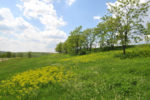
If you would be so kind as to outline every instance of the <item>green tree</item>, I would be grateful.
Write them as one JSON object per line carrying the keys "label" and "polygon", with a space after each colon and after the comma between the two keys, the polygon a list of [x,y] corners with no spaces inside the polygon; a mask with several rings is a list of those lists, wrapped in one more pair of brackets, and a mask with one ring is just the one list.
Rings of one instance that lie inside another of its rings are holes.
{"label": "green tree", "polygon": [[32,58],[32,52],[28,52],[27,54],[28,58]]}
{"label": "green tree", "polygon": [[102,48],[106,46],[107,35],[108,37],[106,26],[104,22],[100,22],[95,29],[95,33],[97,37],[97,40],[99,43],[100,48]]}
{"label": "green tree", "polygon": [[17,56],[22,58],[23,57],[23,53],[18,53],[18,55]]}
{"label": "green tree", "polygon": [[83,39],[82,38],[82,30],[81,32],[82,26],[80,26],[78,27],[70,33],[70,35],[67,40],[67,44],[68,52],[74,54],[78,54],[79,52],[82,48]]}
{"label": "green tree", "polygon": [[6,56],[7,58],[11,58],[12,57],[12,53],[10,52],[6,52]]}
{"label": "green tree", "polygon": [[63,43],[61,41],[58,45],[57,43],[56,49],[55,47],[56,52],[62,53],[63,51]]}
{"label": "green tree", "polygon": [[12,53],[12,57],[16,58],[14,57],[16,57],[16,53]]}
{"label": "green tree", "polygon": [[[140,33],[137,31],[140,31],[141,22],[143,21],[143,17],[146,16],[146,12],[147,12],[149,7],[149,3],[150,1],[149,1],[145,3],[141,3],[140,0],[117,0],[116,4],[112,4],[110,3],[107,5],[109,5],[109,9],[108,9],[110,13],[113,13],[111,14],[120,20],[118,21],[120,25],[119,24],[118,31],[119,35],[123,49],[123,54],[126,54],[126,47],[128,44],[129,40],[129,36],[136,36],[136,34],[134,33]],[[136,30],[136,32],[133,32],[134,31]]]}
{"label": "green tree", "polygon": [[147,44],[149,43],[150,39],[150,23],[147,23],[147,25],[145,31],[145,40]]}
{"label": "green tree", "polygon": [[105,16],[101,19],[105,22],[104,23],[107,36],[107,45],[112,48],[114,48],[114,45],[117,44],[118,40],[117,35],[117,30],[119,26],[118,21],[117,23],[118,19],[116,18],[111,17],[113,16]]}
{"label": "green tree", "polygon": [[62,46],[63,53],[66,53],[67,55],[68,51],[68,45],[67,41],[65,41]]}
{"label": "green tree", "polygon": [[148,22],[145,29],[145,35],[150,35],[150,22]]}
{"label": "green tree", "polygon": [[83,31],[83,41],[85,42],[83,42],[85,46],[86,49],[91,51],[92,49],[93,44],[96,38],[96,33],[95,35],[94,29],[87,29]]}

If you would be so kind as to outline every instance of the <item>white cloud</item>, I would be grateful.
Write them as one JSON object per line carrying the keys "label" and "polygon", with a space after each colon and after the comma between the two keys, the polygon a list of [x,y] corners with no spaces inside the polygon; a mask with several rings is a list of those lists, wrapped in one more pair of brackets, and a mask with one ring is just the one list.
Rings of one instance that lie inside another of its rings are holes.
{"label": "white cloud", "polygon": [[94,16],[93,18],[94,20],[98,20],[100,22],[101,21],[101,17],[99,16]]}
{"label": "white cloud", "polygon": [[100,20],[102,18],[99,16],[94,16],[93,19],[96,20]]}
{"label": "white cloud", "polygon": [[[41,43],[37,43],[33,41],[20,41],[19,43],[19,40],[9,39],[4,37],[0,37],[0,42],[1,40],[0,44],[2,49],[0,50],[7,51],[17,51],[15,52],[20,51],[22,52],[27,51],[34,51],[38,52],[45,51],[46,47],[45,49],[46,44]],[[48,49],[47,50],[48,52]]]}
{"label": "white cloud", "polygon": [[52,0],[21,0],[22,4],[23,5],[17,5],[22,11],[24,16],[30,20],[35,19],[39,20],[41,24],[45,25],[44,26],[44,30],[42,30],[39,28],[35,26],[34,26],[28,22],[22,17],[14,17],[9,8],[1,8],[0,11],[0,42],[0,51],[39,51],[46,52],[44,51],[54,52],[54,49],[57,43],[61,41],[64,41],[67,37],[66,33],[59,29],[61,27],[66,25],[66,23],[61,16],[59,17],[56,12],[52,3]]}
{"label": "white cloud", "polygon": [[66,4],[70,6],[77,0],[66,0]]}
{"label": "white cloud", "polygon": [[[39,19],[41,23],[45,25],[46,27],[46,29],[50,29],[57,28],[60,26],[64,26],[66,23],[64,22],[62,17],[58,17],[55,9],[54,8],[53,4],[52,4],[51,0],[49,0],[49,3],[48,0],[21,0],[23,1],[23,5],[19,5],[23,10],[23,12],[24,16],[28,18],[32,18]],[[46,1],[48,2],[45,2]]]}

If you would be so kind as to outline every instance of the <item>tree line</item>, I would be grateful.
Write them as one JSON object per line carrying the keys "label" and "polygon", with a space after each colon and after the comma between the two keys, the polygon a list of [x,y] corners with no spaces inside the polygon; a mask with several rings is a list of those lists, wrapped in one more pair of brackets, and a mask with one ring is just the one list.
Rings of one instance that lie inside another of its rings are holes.
{"label": "tree line", "polygon": [[25,57],[31,58],[32,56],[32,52],[23,53],[19,53],[5,52],[1,52],[0,54],[0,58],[11,58],[22,57],[20,58]]}
{"label": "tree line", "polygon": [[150,35],[150,23],[147,24],[147,27],[144,27],[143,22],[144,24],[144,17],[147,16],[147,13],[150,6],[150,4],[149,6],[150,0],[144,3],[141,3],[140,0],[117,0],[116,4],[112,4],[110,2],[108,5],[108,14],[101,18],[101,22],[99,22],[97,26],[93,28],[89,28],[82,31],[82,26],[80,26],[74,29],[70,34],[67,39],[64,43],[60,42],[56,47],[55,50],[60,53],[77,54],[86,54],[84,53],[89,52],[93,49],[91,48],[104,48],[108,47],[112,49],[113,49],[115,45],[119,45],[122,46],[123,54],[126,54],[126,48],[128,45],[130,43],[134,41],[136,43],[140,42],[142,39],[141,35],[145,35],[145,41],[149,42],[150,40],[148,36],[149,33]]}

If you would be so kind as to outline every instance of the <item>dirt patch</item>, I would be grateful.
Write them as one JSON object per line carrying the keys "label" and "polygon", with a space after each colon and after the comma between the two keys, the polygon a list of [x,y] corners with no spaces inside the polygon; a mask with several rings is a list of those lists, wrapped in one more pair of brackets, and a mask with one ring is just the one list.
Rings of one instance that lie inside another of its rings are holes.
{"label": "dirt patch", "polygon": [[11,59],[9,58],[0,58],[0,62],[5,61]]}

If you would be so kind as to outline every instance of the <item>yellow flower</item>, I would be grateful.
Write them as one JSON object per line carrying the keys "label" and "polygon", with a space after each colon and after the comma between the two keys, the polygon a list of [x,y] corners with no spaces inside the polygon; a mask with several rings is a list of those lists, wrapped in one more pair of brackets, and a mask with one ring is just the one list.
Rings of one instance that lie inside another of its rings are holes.
{"label": "yellow flower", "polygon": [[54,83],[59,82],[57,83],[62,82],[66,79],[68,79],[72,77],[72,73],[70,72],[68,72],[64,73],[64,69],[60,67],[56,67],[49,66],[41,68],[40,68],[33,70],[31,70],[23,72],[11,77],[9,80],[4,80],[0,82],[0,93],[2,90],[4,94],[17,95],[16,99],[17,98],[19,99],[22,97],[20,96],[30,95],[34,93],[35,94],[37,89],[41,88],[42,86],[46,86],[50,83],[56,84]]}

